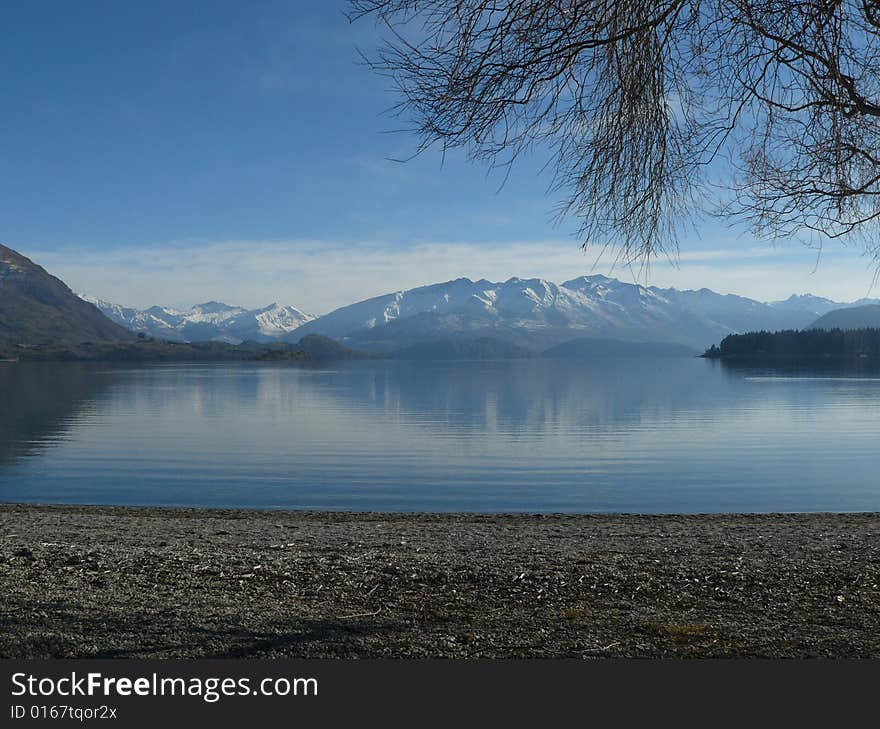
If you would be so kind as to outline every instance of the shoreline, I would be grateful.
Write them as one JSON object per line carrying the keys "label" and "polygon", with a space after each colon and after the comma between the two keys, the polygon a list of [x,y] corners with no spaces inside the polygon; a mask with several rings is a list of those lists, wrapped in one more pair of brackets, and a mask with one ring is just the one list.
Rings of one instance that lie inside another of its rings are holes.
{"label": "shoreline", "polygon": [[275,515],[330,517],[334,516],[400,518],[405,520],[414,519],[475,518],[530,519],[554,518],[565,519],[593,519],[616,518],[622,519],[667,518],[733,519],[755,517],[779,518],[796,517],[828,517],[856,515],[875,516],[880,520],[880,510],[770,511],[686,512],[597,511],[593,512],[543,511],[466,511],[387,510],[340,508],[303,508],[255,506],[218,506],[93,503],[76,503],[29,501],[0,501],[0,513],[19,507],[56,511],[87,512],[119,512],[121,516],[128,512],[148,516],[203,515],[207,518],[213,515],[264,515],[268,517]]}
{"label": "shoreline", "polygon": [[359,657],[824,657],[880,657],[880,512],[703,515],[402,513],[0,504],[0,657]]}

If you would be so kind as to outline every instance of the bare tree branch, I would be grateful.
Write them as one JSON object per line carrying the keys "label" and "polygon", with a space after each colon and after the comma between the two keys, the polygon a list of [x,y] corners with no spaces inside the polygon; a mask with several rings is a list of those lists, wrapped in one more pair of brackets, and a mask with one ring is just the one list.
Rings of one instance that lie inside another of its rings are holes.
{"label": "bare tree branch", "polygon": [[[555,190],[565,197],[559,211],[579,218],[583,240],[619,244],[628,259],[674,252],[681,226],[701,212],[714,209],[750,220],[757,233],[769,237],[816,231],[833,238],[861,233],[874,254],[880,250],[869,238],[880,211],[880,0],[426,0],[350,0],[351,18],[373,17],[386,31],[387,42],[369,62],[392,80],[398,99],[394,111],[410,122],[419,139],[417,153],[432,146],[466,149],[472,159],[509,167],[527,149],[550,149]],[[712,197],[708,182],[727,170],[726,195]]]}

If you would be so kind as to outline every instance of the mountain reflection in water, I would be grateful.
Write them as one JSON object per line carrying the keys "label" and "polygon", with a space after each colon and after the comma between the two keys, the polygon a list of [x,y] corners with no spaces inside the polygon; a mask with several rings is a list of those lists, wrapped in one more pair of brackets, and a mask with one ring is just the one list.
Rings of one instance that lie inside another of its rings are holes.
{"label": "mountain reflection in water", "polygon": [[880,377],[865,372],[771,371],[691,358],[650,360],[447,362],[354,362],[322,367],[241,364],[114,367],[104,365],[0,363],[0,501],[377,510],[595,512],[847,511],[880,509],[876,451],[880,427]]}

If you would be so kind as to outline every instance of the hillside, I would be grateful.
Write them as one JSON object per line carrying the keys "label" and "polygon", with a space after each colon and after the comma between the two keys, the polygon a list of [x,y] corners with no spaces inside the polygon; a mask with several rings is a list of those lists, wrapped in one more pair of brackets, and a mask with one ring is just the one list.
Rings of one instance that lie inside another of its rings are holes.
{"label": "hillside", "polygon": [[64,283],[27,258],[0,244],[0,348],[7,349],[22,345],[45,345],[76,344],[87,341],[114,341],[123,342],[133,340],[135,335],[107,318],[93,305],[76,296]]}
{"label": "hillside", "polygon": [[694,356],[698,352],[686,346],[671,343],[653,342],[631,342],[618,340],[582,338],[565,342],[550,348],[542,353],[542,357],[556,359],[577,359],[603,357],[659,357],[677,357]]}
{"label": "hillside", "polygon": [[296,351],[302,352],[306,358],[313,360],[338,360],[363,359],[369,356],[365,353],[349,348],[332,339],[318,335],[307,335],[300,339],[294,347]]}
{"label": "hillside", "polygon": [[332,340],[312,335],[304,338],[298,344],[247,342],[235,345],[219,341],[188,342],[172,342],[143,338],[121,341],[86,342],[75,344],[58,344],[17,348],[8,353],[22,361],[190,362],[256,361],[260,362],[349,360],[365,358],[370,355],[352,350]]}
{"label": "hillside", "polygon": [[391,353],[391,357],[395,359],[418,360],[491,360],[524,358],[534,356],[529,350],[511,343],[487,337],[480,337],[475,339],[459,338],[450,338],[428,341],[414,344]]}
{"label": "hillside", "polygon": [[870,328],[880,328],[880,304],[869,304],[853,307],[833,310],[822,316],[811,325],[809,329],[818,329],[831,330],[835,329],[848,330],[854,330]]}

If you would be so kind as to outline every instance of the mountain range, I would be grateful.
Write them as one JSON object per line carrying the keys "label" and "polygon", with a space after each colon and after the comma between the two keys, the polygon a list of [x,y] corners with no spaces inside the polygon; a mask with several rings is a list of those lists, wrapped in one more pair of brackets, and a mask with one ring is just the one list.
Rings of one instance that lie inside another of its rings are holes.
{"label": "mountain range", "polygon": [[262,308],[249,310],[242,307],[212,301],[183,310],[167,307],[155,306],[142,310],[123,306],[82,294],[83,299],[97,306],[108,318],[127,329],[160,339],[183,342],[214,340],[235,344],[245,341],[266,342],[280,339],[315,318],[291,306],[270,305]]}
{"label": "mountain range", "polygon": [[810,295],[794,295],[782,301],[767,302],[711,291],[648,287],[599,275],[580,277],[558,284],[541,279],[511,278],[502,282],[462,278],[382,295],[342,307],[317,318],[293,306],[272,305],[254,310],[214,301],[182,310],[159,306],[141,310],[74,294],[64,283],[13,250],[0,245],[0,347],[62,345],[69,343],[131,341],[137,333],[148,338],[172,342],[276,343],[285,347],[313,334],[334,339],[351,349],[421,358],[435,352],[446,357],[537,354],[576,340],[591,340],[559,351],[595,352],[600,341],[679,345],[698,351],[732,333],[763,330],[802,329],[835,321],[874,322],[880,307],[877,299],[843,303]]}
{"label": "mountain range", "polygon": [[342,341],[349,347],[377,352],[389,352],[435,340],[491,338],[537,352],[577,338],[602,338],[638,342],[669,342],[700,350],[732,333],[756,330],[802,329],[834,309],[873,303],[865,300],[845,304],[810,295],[794,295],[785,300],[766,303],[731,294],[720,294],[708,289],[688,290],[642,286],[599,275],[580,277],[558,284],[541,279],[512,278],[500,283],[464,278],[387,294],[342,307],[320,317],[310,316],[293,307],[272,306],[254,311],[210,301],[186,311],[157,307],[144,310],[131,309],[90,298],[108,317],[127,328],[157,337],[188,341],[211,339],[232,342],[246,340],[295,342],[305,335],[317,334]]}

